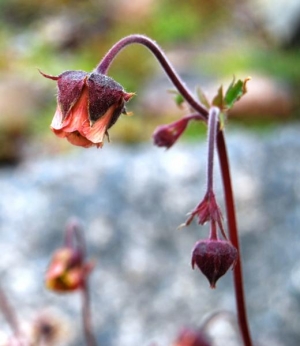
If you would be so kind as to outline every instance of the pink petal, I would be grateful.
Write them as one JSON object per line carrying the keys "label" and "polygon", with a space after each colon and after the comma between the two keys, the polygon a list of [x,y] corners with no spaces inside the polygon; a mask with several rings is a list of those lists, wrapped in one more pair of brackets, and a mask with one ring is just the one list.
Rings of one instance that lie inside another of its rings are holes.
{"label": "pink petal", "polygon": [[72,144],[76,146],[79,146],[87,148],[96,145],[84,137],[78,132],[74,132],[72,133],[67,134],[67,140]]}
{"label": "pink petal", "polygon": [[58,107],[52,122],[51,127],[56,130],[62,130],[65,132],[70,133],[76,131],[82,133],[81,129],[85,123],[89,123],[87,107],[88,109],[88,91],[85,87],[78,101],[75,105],[71,110],[67,117],[63,121],[63,116],[59,106]]}
{"label": "pink petal", "polygon": [[104,136],[113,116],[116,106],[115,104],[108,109],[106,113],[91,126],[89,125],[91,124],[84,124],[86,125],[82,128],[83,134],[87,139],[94,143],[102,144]]}

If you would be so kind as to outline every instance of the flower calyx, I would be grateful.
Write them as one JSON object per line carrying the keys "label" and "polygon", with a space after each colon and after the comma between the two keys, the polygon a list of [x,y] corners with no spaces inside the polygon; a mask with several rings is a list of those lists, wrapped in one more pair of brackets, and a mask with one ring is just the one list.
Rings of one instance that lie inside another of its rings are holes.
{"label": "flower calyx", "polygon": [[213,191],[208,190],[205,195],[203,199],[194,209],[194,210],[189,213],[189,216],[185,223],[180,226],[181,227],[190,225],[194,217],[198,217],[198,223],[202,225],[209,221],[216,223],[219,227],[222,234],[225,239],[227,239],[224,229],[223,224],[223,218],[222,213],[218,205]]}
{"label": "flower calyx", "polygon": [[82,71],[66,71],[58,76],[52,76],[39,71],[45,77],[57,81],[58,92],[57,99],[57,108],[50,127],[58,137],[65,138],[74,145],[87,148],[93,146],[102,147],[104,136],[108,136],[108,129],[115,124],[121,113],[126,114],[125,103],[129,101],[135,94],[125,92],[122,86],[111,78],[105,75],[95,72],[89,73]]}

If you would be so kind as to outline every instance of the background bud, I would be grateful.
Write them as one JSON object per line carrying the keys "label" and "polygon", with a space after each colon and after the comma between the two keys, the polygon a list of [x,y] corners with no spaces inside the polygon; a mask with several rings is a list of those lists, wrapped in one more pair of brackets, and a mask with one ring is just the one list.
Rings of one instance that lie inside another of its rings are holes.
{"label": "background bud", "polygon": [[212,345],[208,338],[204,332],[200,330],[196,330],[188,328],[184,328],[179,334],[176,340],[172,345],[173,346],[210,346]]}
{"label": "background bud", "polygon": [[50,264],[46,273],[46,284],[47,288],[57,292],[71,292],[76,290],[82,288],[88,275],[92,269],[93,265],[90,263],[84,263],[82,258],[79,253],[75,250],[70,248],[61,248],[55,252],[53,256]]}

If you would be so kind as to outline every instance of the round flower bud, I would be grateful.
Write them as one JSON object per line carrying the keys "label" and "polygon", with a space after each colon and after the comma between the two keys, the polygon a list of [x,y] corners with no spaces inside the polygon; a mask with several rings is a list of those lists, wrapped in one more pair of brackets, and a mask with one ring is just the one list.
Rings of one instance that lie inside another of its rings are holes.
{"label": "round flower bud", "polygon": [[238,252],[236,248],[228,241],[222,240],[213,240],[207,239],[205,240],[201,240],[196,243],[192,252],[192,259],[191,263],[194,270],[195,264],[207,278],[209,280],[211,288],[215,288],[217,280],[226,273],[229,268],[234,265],[236,261],[238,256]]}

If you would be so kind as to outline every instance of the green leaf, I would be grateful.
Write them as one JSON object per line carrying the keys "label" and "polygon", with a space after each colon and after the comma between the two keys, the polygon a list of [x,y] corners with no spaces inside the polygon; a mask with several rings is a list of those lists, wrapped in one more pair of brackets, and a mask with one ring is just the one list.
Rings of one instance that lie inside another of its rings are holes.
{"label": "green leaf", "polygon": [[250,80],[250,76],[243,81],[239,79],[236,83],[235,81],[235,77],[226,92],[224,99],[225,106],[227,109],[232,108],[235,103],[236,102],[247,92],[246,85],[246,83]]}
{"label": "green leaf", "polygon": [[177,106],[179,107],[183,106],[182,105],[185,101],[184,97],[179,93],[177,92],[179,91],[175,90],[171,89],[173,90],[169,90],[168,89],[169,93],[176,95],[174,96],[174,100]]}
{"label": "green leaf", "polygon": [[179,94],[175,95],[174,99],[177,106],[181,107],[185,100],[183,96],[182,95],[178,93]]}

